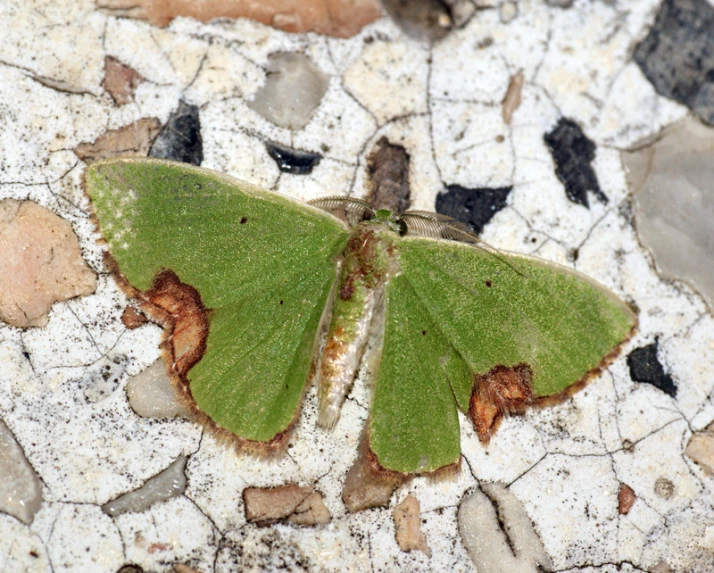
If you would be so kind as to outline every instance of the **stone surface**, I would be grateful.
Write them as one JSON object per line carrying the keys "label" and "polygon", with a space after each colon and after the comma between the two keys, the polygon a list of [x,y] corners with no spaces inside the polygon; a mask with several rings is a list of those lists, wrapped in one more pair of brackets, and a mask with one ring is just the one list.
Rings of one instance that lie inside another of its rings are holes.
{"label": "stone surface", "polygon": [[98,0],[98,7],[115,16],[145,19],[156,25],[167,26],[175,17],[189,17],[204,21],[208,21],[218,18],[250,18],[289,32],[298,33],[311,31],[338,37],[349,37],[355,34],[364,26],[380,15],[380,4],[374,0],[313,0],[307,1],[285,0],[269,0],[258,3],[241,0],[210,0],[197,3],[187,0],[172,1],[142,0],[128,2],[124,0]]}
{"label": "stone surface", "polygon": [[714,432],[707,428],[707,431],[697,432],[692,435],[686,447],[685,452],[688,457],[698,464],[707,475],[714,477]]}
{"label": "stone surface", "polygon": [[458,518],[460,534],[479,573],[530,573],[537,570],[539,566],[547,570],[551,568],[551,563],[523,505],[503,484],[491,483],[482,485],[483,491],[477,490],[464,498],[460,504]]}
{"label": "stone surface", "polygon": [[706,299],[711,307],[714,303],[714,274],[711,265],[700,264],[714,250],[714,229],[711,224],[714,213],[714,168],[711,159],[714,148],[714,129],[703,125],[693,118],[688,118],[670,127],[653,143],[622,154],[634,193],[634,206],[638,234],[643,243],[651,250],[658,268],[666,277],[683,280],[693,285]]}
{"label": "stone surface", "polygon": [[303,487],[296,484],[290,484],[274,488],[246,488],[243,492],[243,499],[245,507],[246,521],[265,525],[270,524],[290,517],[297,513],[305,513],[314,502],[308,499],[314,491],[309,487]]}
{"label": "stone surface", "polygon": [[275,161],[280,171],[286,173],[297,175],[309,175],[322,159],[322,154],[292,149],[278,144],[267,142],[266,149],[271,158]]}
{"label": "stone surface", "polygon": [[166,501],[174,497],[182,495],[186,488],[186,478],[185,474],[186,458],[181,456],[167,468],[158,474],[148,479],[140,488],[126,493],[103,505],[102,509],[108,516],[115,517],[127,513],[143,513],[155,504]]}
{"label": "stone surface", "polygon": [[494,216],[499,211],[506,207],[508,195],[512,191],[512,187],[496,188],[469,189],[458,185],[449,185],[445,193],[439,194],[436,199],[436,212],[451,217],[468,225],[476,234],[480,234],[485,226]]}
{"label": "stone surface", "polygon": [[79,243],[70,223],[33,201],[0,200],[0,319],[14,326],[20,327],[43,326],[47,324],[49,310],[55,302],[92,293],[96,287],[96,276],[82,259]]}
{"label": "stone surface", "polygon": [[627,361],[632,381],[650,384],[674,398],[677,396],[677,386],[672,378],[664,369],[658,357],[658,351],[659,343],[656,341],[648,345],[632,350],[628,356]]}
{"label": "stone surface", "polygon": [[651,30],[634,52],[634,60],[654,86],[658,93],[682,103],[688,107],[708,124],[714,124],[714,37],[711,33],[714,23],[714,6],[706,0],[664,0]]}
{"label": "stone surface", "polygon": [[421,530],[420,513],[420,507],[417,498],[413,495],[409,493],[399,504],[395,506],[393,512],[395,532],[395,538],[401,550],[407,552],[415,550],[419,550],[429,557],[431,556],[431,551],[428,546],[426,538]]}
{"label": "stone surface", "polygon": [[75,147],[74,151],[77,156],[88,164],[103,159],[128,155],[147,156],[152,144],[159,134],[161,127],[160,122],[155,118],[143,118],[131,124],[115,130],[111,130],[104,133],[91,143],[85,142]]}
{"label": "stone surface", "polygon": [[126,387],[127,398],[132,410],[140,416],[148,418],[163,418],[188,415],[188,411],[178,399],[167,373],[165,364],[163,359],[159,359],[139,373],[128,380]]}
{"label": "stone surface", "polygon": [[0,511],[8,514],[29,525],[42,504],[42,498],[41,485],[34,470],[25,457],[22,449],[8,428],[0,419]]}
{"label": "stone surface", "polygon": [[200,166],[203,160],[203,145],[198,107],[180,100],[176,111],[172,113],[167,122],[162,128],[159,134],[155,139],[149,151],[149,157],[178,161]]}
{"label": "stone surface", "polygon": [[[279,570],[318,571],[477,571],[459,531],[458,508],[466,493],[499,481],[524,509],[529,519],[506,518],[503,531],[520,522],[537,533],[554,571],[600,573],[662,571],[711,572],[714,480],[684,452],[691,438],[714,421],[714,320],[700,296],[684,282],[661,277],[635,231],[621,152],[654,140],[666,127],[687,115],[686,107],[658,94],[631,56],[636,44],[646,37],[660,10],[661,0],[631,2],[577,1],[568,10],[541,2],[518,2],[516,17],[503,19],[500,0],[448,0],[453,25],[442,39],[431,44],[408,37],[391,17],[380,18],[349,39],[287,33],[246,19],[205,22],[178,17],[166,28],[101,12],[92,0],[69,2],[30,1],[0,4],[0,110],[4,125],[0,140],[0,197],[40,203],[71,223],[86,261],[98,274],[96,293],[53,305],[46,327],[21,329],[0,323],[0,412],[42,484],[43,502],[30,525],[0,512],[0,564],[10,571],[114,573],[127,563],[164,573],[180,563],[202,572]],[[350,393],[334,432],[316,429],[316,391],[309,389],[286,456],[269,460],[238,454],[183,417],[145,418],[135,414],[126,397],[127,382],[160,358],[162,331],[152,322],[127,326],[121,318],[129,302],[108,273],[81,184],[84,166],[73,149],[110,131],[153,117],[166,125],[181,99],[198,108],[204,165],[302,201],[339,193],[365,199],[371,190],[370,157],[382,136],[409,155],[410,209],[434,210],[437,197],[453,184],[469,189],[511,188],[504,205],[481,230],[483,239],[498,249],[538,255],[585,272],[639,309],[640,330],[619,359],[582,391],[558,406],[507,419],[485,449],[462,418],[462,460],[449,480],[420,477],[386,484],[376,496],[358,480],[347,501],[378,501],[384,506],[351,513],[343,501],[343,484],[351,483],[362,430],[368,423],[371,388],[366,367]],[[329,84],[301,128],[280,127],[250,107],[267,79],[271,53],[304,54]],[[311,484],[332,516],[329,524],[306,527],[283,522],[261,527],[246,521],[242,493],[247,487],[272,488],[289,483]],[[568,199],[544,137],[568,117],[596,147],[589,164],[608,203],[589,196],[589,209]],[[186,492],[141,511],[109,517],[100,506],[144,484],[182,456],[186,457]],[[393,508],[410,493],[420,501],[422,529],[432,554],[401,551],[394,537]],[[658,360],[677,385],[677,398],[631,379],[626,355],[659,339]],[[103,86],[107,56],[141,74],[131,102],[119,106]],[[323,156],[308,175],[283,172],[266,151],[265,141]],[[502,113],[513,76],[523,73],[520,104],[507,124]],[[624,482],[638,495],[628,514],[619,514],[618,491]],[[505,532],[498,543],[483,546],[483,558],[511,555]],[[685,186],[678,179],[662,209],[674,212]],[[709,265],[710,255],[686,244],[674,251]],[[103,368],[119,358],[123,372],[103,388]],[[490,526],[499,528],[491,502]]]}
{"label": "stone surface", "polygon": [[252,101],[248,103],[249,107],[277,126],[296,130],[305,126],[325,95],[329,85],[329,79],[305,54],[296,52],[276,52],[269,55],[267,64],[265,85],[254,96]]}
{"label": "stone surface", "polygon": [[371,187],[367,200],[374,209],[387,209],[394,213],[402,213],[408,210],[410,205],[410,193],[409,172],[410,158],[404,147],[391,144],[386,137],[382,137],[376,144],[368,158],[368,169]]}
{"label": "stone surface", "polygon": [[117,105],[124,105],[134,101],[134,93],[142,78],[135,70],[123,64],[115,58],[109,56],[105,58],[104,67],[105,74],[103,84],[104,89],[108,92]]}
{"label": "stone surface", "polygon": [[565,187],[566,194],[571,201],[589,208],[589,202],[588,193],[592,193],[600,201],[607,203],[608,199],[601,189],[596,175],[591,165],[595,157],[596,146],[583,132],[576,122],[566,118],[561,118],[555,128],[544,136],[545,141],[549,148],[555,164],[556,174]]}

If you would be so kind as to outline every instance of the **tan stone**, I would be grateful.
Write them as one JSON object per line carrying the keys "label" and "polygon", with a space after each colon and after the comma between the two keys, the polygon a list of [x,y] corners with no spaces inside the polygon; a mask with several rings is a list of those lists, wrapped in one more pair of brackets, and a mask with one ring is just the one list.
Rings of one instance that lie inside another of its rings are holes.
{"label": "tan stone", "polygon": [[159,133],[161,125],[157,118],[143,118],[131,124],[116,130],[107,131],[91,143],[82,143],[76,147],[74,151],[77,156],[88,164],[104,159],[122,156],[147,156],[152,143]]}
{"label": "tan stone", "polygon": [[266,525],[286,518],[293,514],[313,491],[311,487],[303,487],[296,484],[291,484],[274,488],[258,488],[252,487],[246,488],[243,492],[246,519],[250,522]]}
{"label": "tan stone", "polygon": [[78,240],[69,222],[33,202],[7,199],[0,202],[0,319],[16,327],[44,326],[48,320],[47,314],[52,304],[78,296],[91,294],[96,289],[96,277],[82,258]]}
{"label": "tan stone", "polygon": [[402,502],[395,507],[393,512],[395,527],[395,538],[401,550],[406,552],[414,550],[419,550],[431,557],[431,551],[427,544],[425,536],[421,530],[420,511],[419,503],[414,495],[409,494]]}
{"label": "tan stone", "polygon": [[297,525],[310,525],[325,524],[329,523],[331,519],[331,515],[322,498],[321,494],[317,492],[313,492],[296,508],[294,513],[288,517],[288,522]]}
{"label": "tan stone", "polygon": [[714,476],[714,432],[705,431],[693,434],[688,443],[685,452],[687,456],[700,466],[705,473],[710,476]]}
{"label": "tan stone", "polygon": [[105,74],[103,84],[104,89],[109,93],[117,105],[124,105],[133,101],[135,88],[141,80],[141,76],[134,70],[111,57],[105,57]]}

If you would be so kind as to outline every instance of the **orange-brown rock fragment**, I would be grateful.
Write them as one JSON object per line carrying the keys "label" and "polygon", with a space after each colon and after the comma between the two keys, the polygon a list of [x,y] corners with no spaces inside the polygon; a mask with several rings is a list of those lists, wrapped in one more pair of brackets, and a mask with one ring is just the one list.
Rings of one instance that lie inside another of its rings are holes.
{"label": "orange-brown rock fragment", "polygon": [[297,509],[313,492],[312,488],[299,486],[295,483],[274,488],[264,488],[248,487],[243,492],[243,498],[245,509],[245,513],[247,521],[261,525],[267,525],[285,519],[294,514]]}
{"label": "orange-brown rock fragment", "polygon": [[496,366],[488,374],[476,377],[474,388],[471,398],[469,414],[479,438],[483,444],[487,444],[497,429],[504,415],[511,414],[523,413],[528,406],[535,404],[537,400],[533,394],[531,385],[532,373],[530,367],[523,363],[514,367]]}
{"label": "orange-brown rock fragment", "polygon": [[705,473],[710,476],[714,476],[714,424],[711,424],[702,431],[694,433],[691,437],[685,450],[685,454],[702,468]]}
{"label": "orange-brown rock fragment", "polygon": [[133,69],[123,64],[114,58],[107,56],[105,59],[105,74],[103,84],[104,89],[108,92],[117,105],[121,106],[134,101],[134,91],[142,79],[140,75]]}
{"label": "orange-brown rock fragment", "polygon": [[82,258],[79,242],[69,222],[33,202],[7,199],[0,202],[0,319],[16,327],[44,326],[48,320],[47,313],[53,303],[90,294],[96,289],[96,277]]}
{"label": "orange-brown rock fragment", "polygon": [[414,495],[409,494],[403,501],[394,508],[393,514],[395,526],[395,538],[401,550],[407,552],[414,550],[419,550],[431,557],[431,551],[427,544],[425,536],[421,530],[420,511],[419,503]]}
{"label": "orange-brown rock fragment", "polygon": [[636,501],[637,497],[631,487],[624,483],[621,483],[618,494],[618,513],[621,515],[627,515]]}
{"label": "orange-brown rock fragment", "polygon": [[141,326],[147,322],[147,318],[141,313],[131,306],[127,306],[124,311],[121,317],[121,321],[127,329],[135,329]]}
{"label": "orange-brown rock fragment", "polygon": [[381,9],[378,0],[267,0],[260,2],[252,0],[203,0],[199,2],[195,0],[98,0],[97,7],[114,15],[147,20],[154,25],[166,26],[175,18],[181,16],[194,18],[205,22],[218,18],[248,18],[292,33],[315,32],[331,36],[347,38],[356,34],[366,25],[381,16]]}
{"label": "orange-brown rock fragment", "polygon": [[159,133],[161,128],[159,120],[155,118],[143,118],[131,124],[116,130],[107,131],[91,143],[82,143],[74,149],[75,154],[88,164],[104,159],[122,156],[147,156],[152,143]]}

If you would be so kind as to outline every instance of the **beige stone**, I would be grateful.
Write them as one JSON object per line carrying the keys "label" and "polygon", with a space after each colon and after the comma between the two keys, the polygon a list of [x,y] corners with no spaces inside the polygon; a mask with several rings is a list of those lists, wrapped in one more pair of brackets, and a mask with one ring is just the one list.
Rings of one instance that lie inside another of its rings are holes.
{"label": "beige stone", "polygon": [[296,484],[291,484],[274,488],[257,488],[253,487],[247,488],[243,491],[243,498],[245,506],[245,514],[248,521],[264,525],[276,522],[291,516],[313,491],[311,487],[303,487]]}
{"label": "beige stone", "polygon": [[11,325],[19,327],[44,326],[48,320],[47,314],[53,303],[90,294],[96,289],[96,277],[82,258],[78,240],[69,222],[33,202],[8,199],[0,201],[0,318]]}
{"label": "beige stone", "polygon": [[331,515],[322,498],[321,494],[317,492],[313,492],[296,508],[294,513],[288,517],[288,522],[297,525],[312,525],[325,524],[329,523],[331,519]]}
{"label": "beige stone", "polygon": [[685,452],[687,456],[700,466],[705,473],[710,476],[714,476],[714,432],[705,431],[693,434],[688,443]]}
{"label": "beige stone", "polygon": [[88,164],[104,159],[122,156],[147,156],[151,145],[160,132],[161,124],[157,118],[143,118],[131,124],[116,130],[107,131],[91,143],[82,143],[76,147],[74,151],[77,156]]}
{"label": "beige stone", "polygon": [[420,511],[419,503],[414,495],[409,494],[402,502],[395,507],[393,512],[395,527],[395,538],[401,550],[406,552],[414,550],[419,550],[431,557],[431,551],[421,530]]}

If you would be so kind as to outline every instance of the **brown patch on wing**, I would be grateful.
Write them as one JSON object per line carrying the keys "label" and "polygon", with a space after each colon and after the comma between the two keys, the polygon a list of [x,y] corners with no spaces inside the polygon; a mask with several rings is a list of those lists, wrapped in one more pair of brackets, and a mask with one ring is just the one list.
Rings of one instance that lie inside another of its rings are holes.
{"label": "brown patch on wing", "polygon": [[520,364],[513,367],[498,365],[485,375],[476,375],[470,403],[469,414],[480,441],[486,446],[495,433],[504,415],[522,414],[531,406],[543,407],[552,406],[563,402],[584,388],[615,360],[620,354],[624,346],[634,335],[639,327],[636,316],[632,328],[625,338],[601,359],[600,363],[577,381],[560,392],[552,395],[537,397],[532,393],[532,370],[527,364]]}
{"label": "brown patch on wing", "polygon": [[520,364],[513,367],[508,367],[500,365],[495,367],[487,374],[478,376],[476,378],[470,402],[469,415],[473,423],[479,439],[484,445],[488,443],[500,424],[504,414],[522,413],[537,400],[532,391],[532,369],[527,364]]}
{"label": "brown patch on wing", "polygon": [[105,263],[125,293],[138,301],[140,310],[152,321],[164,329],[161,347],[168,374],[179,400],[186,408],[193,419],[208,429],[221,443],[235,448],[236,452],[268,457],[278,456],[286,450],[292,431],[300,415],[300,407],[296,411],[295,415],[285,430],[275,435],[270,441],[264,442],[246,439],[221,426],[200,409],[192,395],[187,375],[191,367],[200,361],[205,351],[210,325],[211,310],[205,307],[197,289],[181,281],[175,272],[168,270],[161,271],[155,278],[152,287],[144,293],[135,288],[124,278],[111,254],[104,252]]}

